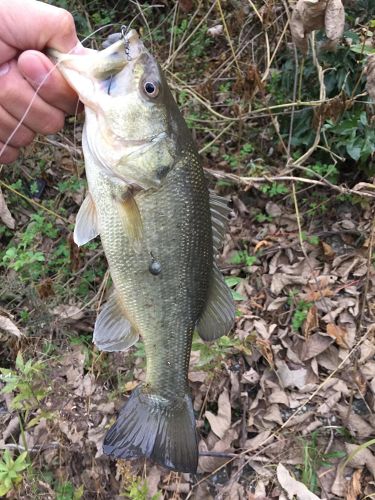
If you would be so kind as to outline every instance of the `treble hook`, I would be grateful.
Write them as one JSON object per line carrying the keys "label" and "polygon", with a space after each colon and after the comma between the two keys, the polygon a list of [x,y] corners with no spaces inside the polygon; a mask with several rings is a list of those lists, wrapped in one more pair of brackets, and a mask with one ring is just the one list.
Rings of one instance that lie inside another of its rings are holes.
{"label": "treble hook", "polygon": [[125,50],[125,54],[127,58],[128,61],[131,61],[130,52],[129,40],[126,38],[128,33],[129,33],[132,22],[130,22],[130,23],[128,26],[124,25],[121,26],[121,35],[124,41]]}

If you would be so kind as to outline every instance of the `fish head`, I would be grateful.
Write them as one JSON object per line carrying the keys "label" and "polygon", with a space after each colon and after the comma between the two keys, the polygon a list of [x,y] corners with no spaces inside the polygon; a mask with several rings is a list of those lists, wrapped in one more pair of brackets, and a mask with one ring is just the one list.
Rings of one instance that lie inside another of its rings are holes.
{"label": "fish head", "polygon": [[131,29],[129,33],[102,51],[89,51],[82,55],[60,53],[54,50],[49,51],[50,57],[55,61],[66,80],[75,89],[85,106],[86,114],[86,134],[90,149],[96,158],[113,168],[125,156],[144,150],[148,146],[174,134],[176,123],[175,116],[180,114],[171,94],[162,71],[155,59],[146,49],[135,30]]}

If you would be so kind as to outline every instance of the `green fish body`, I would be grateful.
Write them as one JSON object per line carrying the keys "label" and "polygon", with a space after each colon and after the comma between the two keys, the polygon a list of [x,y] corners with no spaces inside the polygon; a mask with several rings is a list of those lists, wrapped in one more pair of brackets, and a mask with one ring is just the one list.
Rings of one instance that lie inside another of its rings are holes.
{"label": "green fish body", "polygon": [[225,200],[209,193],[200,159],[190,134],[173,98],[160,68],[132,29],[127,36],[100,52],[91,51],[85,56],[72,56],[52,52],[63,74],[80,96],[86,110],[83,144],[89,192],[77,216],[74,238],[77,244],[83,244],[100,234],[114,286],[114,292],[98,316],[94,331],[94,343],[104,351],[121,351],[127,349],[141,337],[145,346],[147,365],[146,380],[133,393],[105,438],[103,448],[105,453],[124,459],[148,457],[175,471],[196,472],[198,458],[198,449],[194,415],[188,386],[188,370],[193,331],[197,329],[203,339],[212,340],[229,332],[233,324],[235,311],[230,292],[215,264],[215,256],[224,236],[228,209]]}

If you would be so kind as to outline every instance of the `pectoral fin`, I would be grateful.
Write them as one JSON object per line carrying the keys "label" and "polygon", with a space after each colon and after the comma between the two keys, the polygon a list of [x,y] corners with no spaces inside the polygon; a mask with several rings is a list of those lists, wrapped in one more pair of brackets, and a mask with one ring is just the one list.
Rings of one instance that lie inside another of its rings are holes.
{"label": "pectoral fin", "polygon": [[115,198],[115,201],[121,221],[122,221],[124,229],[131,242],[138,243],[142,239],[143,233],[143,225],[140,211],[134,196],[134,188],[129,187],[120,196]]}
{"label": "pectoral fin", "polygon": [[90,241],[99,235],[98,223],[98,219],[96,209],[94,202],[90,193],[88,193],[81,206],[79,210],[76,218],[76,222],[74,232],[74,241],[79,247]]}
{"label": "pectoral fin", "polygon": [[103,308],[98,317],[95,324],[93,338],[93,342],[100,350],[109,352],[126,350],[136,343],[139,337],[138,333],[129,321],[119,299],[115,292],[110,298]]}
{"label": "pectoral fin", "polygon": [[214,264],[209,287],[207,303],[205,308],[197,325],[197,329],[200,336],[203,340],[210,341],[218,338],[229,333],[234,324],[235,312],[235,307],[230,289],[227,286],[222,275],[216,265]]}

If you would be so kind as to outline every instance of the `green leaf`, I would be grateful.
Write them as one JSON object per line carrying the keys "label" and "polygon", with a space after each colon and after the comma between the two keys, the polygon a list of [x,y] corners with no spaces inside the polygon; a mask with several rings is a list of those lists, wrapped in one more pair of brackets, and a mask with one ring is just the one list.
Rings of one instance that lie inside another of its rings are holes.
{"label": "green leaf", "polygon": [[0,484],[0,497],[2,497],[6,495],[12,488],[13,487],[8,487],[4,484]]}
{"label": "green leaf", "polygon": [[346,149],[349,155],[356,161],[358,161],[361,155],[361,147],[358,145],[353,141],[354,142],[348,142],[346,145]]}
{"label": "green leaf", "polygon": [[247,299],[247,298],[241,295],[241,294],[234,290],[232,290],[232,294],[233,300],[238,301],[248,300]]}
{"label": "green leaf", "polygon": [[16,367],[21,371],[25,370],[24,369],[24,363],[21,351],[19,351],[17,355],[16,362]]}
{"label": "green leaf", "polygon": [[353,44],[352,46],[351,44],[350,50],[356,53],[368,55],[375,54],[375,48],[370,47],[366,45],[360,44]]}
{"label": "green leaf", "polygon": [[237,285],[242,281],[241,278],[235,277],[227,277],[226,276],[225,281],[227,285],[227,286],[231,288]]}

